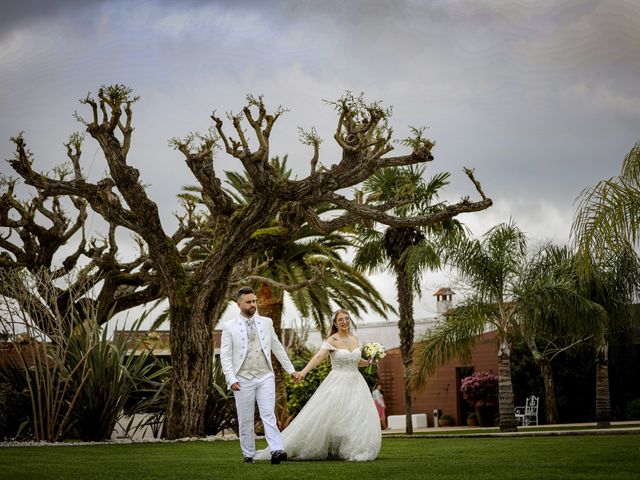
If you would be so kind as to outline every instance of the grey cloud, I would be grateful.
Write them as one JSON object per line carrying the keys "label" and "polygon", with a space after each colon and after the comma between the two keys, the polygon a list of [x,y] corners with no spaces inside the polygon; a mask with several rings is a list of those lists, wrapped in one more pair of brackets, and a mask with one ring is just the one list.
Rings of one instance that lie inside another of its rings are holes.
{"label": "grey cloud", "polygon": [[[452,202],[474,191],[461,172],[463,166],[473,167],[500,214],[479,214],[475,224],[480,234],[486,224],[504,216],[510,208],[526,229],[537,232],[542,218],[526,211],[552,211],[554,235],[567,237],[561,222],[570,222],[570,205],[581,188],[618,172],[620,162],[637,137],[637,116],[633,115],[640,87],[631,80],[637,71],[637,56],[631,58],[638,41],[636,7],[626,3],[617,9],[606,9],[597,2],[484,2],[367,1],[296,2],[96,2],[84,9],[75,2],[12,18],[14,24],[29,25],[33,51],[17,50],[12,68],[0,67],[3,90],[0,94],[0,156],[9,157],[8,136],[24,128],[41,166],[65,157],[59,143],[79,126],[70,118],[79,96],[113,81],[129,83],[143,99],[136,107],[136,130],[131,157],[171,225],[179,186],[194,181],[179,156],[166,147],[168,137],[208,128],[210,110],[238,110],[246,93],[264,93],[268,102],[293,108],[274,130],[273,154],[291,154],[292,167],[300,176],[308,172],[309,151],[297,143],[296,126],[315,127],[324,138],[321,161],[329,163],[338,157],[332,138],[336,117],[320,100],[337,98],[347,88],[394,106],[393,126],[399,137],[408,133],[407,125],[427,125],[436,143],[436,159],[427,172],[450,170],[454,180],[445,197]],[[95,144],[87,143],[84,159],[101,172],[105,165],[94,157]],[[67,26],[82,24],[79,19],[93,19],[83,36]],[[235,164],[221,156],[220,167],[235,168]]]}
{"label": "grey cloud", "polygon": [[0,39],[13,30],[22,27],[31,23],[54,17],[67,17],[77,15],[80,10],[91,9],[108,2],[110,0],[65,0],[61,1],[41,0],[22,0],[17,1],[3,2],[2,9],[2,14],[0,17]]}

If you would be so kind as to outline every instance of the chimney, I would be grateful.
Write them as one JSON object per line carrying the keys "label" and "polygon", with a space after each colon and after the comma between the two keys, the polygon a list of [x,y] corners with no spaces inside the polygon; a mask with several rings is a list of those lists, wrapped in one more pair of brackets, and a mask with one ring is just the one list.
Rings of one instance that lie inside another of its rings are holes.
{"label": "chimney", "polygon": [[437,311],[438,317],[442,317],[453,307],[453,303],[452,298],[454,293],[449,287],[438,289],[432,296],[436,296],[437,306]]}

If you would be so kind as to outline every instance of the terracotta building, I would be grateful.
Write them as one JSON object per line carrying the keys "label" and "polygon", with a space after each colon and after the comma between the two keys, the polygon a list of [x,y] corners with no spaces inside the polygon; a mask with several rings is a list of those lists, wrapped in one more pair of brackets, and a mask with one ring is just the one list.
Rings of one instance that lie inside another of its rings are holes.
{"label": "terracotta building", "polygon": [[[493,332],[482,335],[484,336],[472,350],[472,361],[471,365],[463,364],[457,358],[439,368],[434,376],[428,379],[425,385],[420,391],[414,392],[412,409],[414,414],[427,413],[429,427],[433,427],[433,411],[437,410],[452,417],[456,425],[465,425],[467,413],[473,410],[462,397],[460,391],[461,379],[475,372],[485,371],[497,374],[498,370],[497,347],[494,339],[495,335]],[[403,369],[400,348],[387,349],[387,356],[379,362],[379,374],[383,389],[387,415],[405,415],[405,407]]]}
{"label": "terracotta building", "polygon": [[[464,364],[457,358],[440,367],[433,376],[429,378],[423,388],[413,394],[412,408],[413,414],[427,414],[429,428],[434,426],[433,410],[438,410],[440,415],[446,414],[453,418],[456,425],[465,425],[467,414],[473,410],[462,397],[460,390],[461,380],[475,372],[485,371],[497,374],[498,370],[497,347],[494,333],[490,332],[483,335],[481,339],[472,350],[471,364]],[[387,350],[387,355],[379,364],[379,374],[383,389],[387,415],[405,415],[404,380],[403,368],[400,347]],[[436,299],[437,319],[441,319],[453,306],[453,297],[455,293],[449,288],[440,288],[433,295]]]}

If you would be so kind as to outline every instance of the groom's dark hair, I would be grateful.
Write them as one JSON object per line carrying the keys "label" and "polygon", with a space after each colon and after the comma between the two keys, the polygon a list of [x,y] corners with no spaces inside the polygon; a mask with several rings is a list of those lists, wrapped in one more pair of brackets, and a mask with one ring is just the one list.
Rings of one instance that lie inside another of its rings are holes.
{"label": "groom's dark hair", "polygon": [[254,293],[254,290],[250,287],[247,286],[239,288],[236,294],[236,300],[239,300],[241,296]]}

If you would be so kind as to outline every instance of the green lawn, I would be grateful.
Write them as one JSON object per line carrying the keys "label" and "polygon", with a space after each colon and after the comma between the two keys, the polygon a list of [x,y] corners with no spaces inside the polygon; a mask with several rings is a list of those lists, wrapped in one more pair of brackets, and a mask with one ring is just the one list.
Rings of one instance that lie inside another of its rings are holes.
{"label": "green lawn", "polygon": [[[439,429],[429,428],[415,432],[416,437],[425,436],[440,436],[444,435],[448,436],[455,435],[462,436],[476,434],[489,434],[500,433],[500,427],[486,427],[480,428],[468,427],[448,429]],[[601,433],[602,429],[594,424],[570,425],[563,425],[544,425],[538,426],[518,427],[518,432],[526,434],[528,433],[551,432],[574,431],[581,431],[592,430],[597,433]],[[640,427],[640,423],[637,422],[620,424],[614,424],[606,428],[617,430],[629,429]],[[404,431],[397,431],[397,433],[392,432],[384,433],[385,437],[404,436]]]}
{"label": "green lawn", "polygon": [[384,439],[381,454],[375,462],[349,463],[337,461],[311,462],[289,462],[272,466],[267,461],[249,465],[242,464],[238,441],[168,443],[152,444],[0,448],[0,479],[28,479],[116,479],[120,480],[167,479],[221,479],[230,480],[261,479],[373,479],[449,479],[453,480],[514,479],[574,479],[613,480],[638,479],[640,470],[640,435],[535,437],[523,438],[396,438]]}

